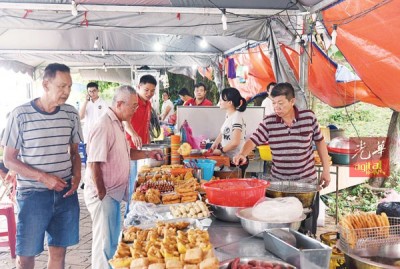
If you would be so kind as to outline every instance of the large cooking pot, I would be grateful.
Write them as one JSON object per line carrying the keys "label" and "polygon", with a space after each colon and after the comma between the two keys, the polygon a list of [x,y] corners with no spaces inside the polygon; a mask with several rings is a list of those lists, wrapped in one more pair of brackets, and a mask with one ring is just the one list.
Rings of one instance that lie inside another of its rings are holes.
{"label": "large cooking pot", "polygon": [[164,157],[163,160],[159,161],[151,158],[148,158],[143,160],[143,164],[148,166],[151,167],[157,167],[162,165],[166,165],[170,164],[170,155],[171,150],[170,145],[164,144],[148,144],[142,146],[142,150],[160,150],[162,153]]}
{"label": "large cooking pot", "polygon": [[271,198],[286,197],[294,197],[298,198],[301,202],[304,208],[308,208],[312,206],[316,193],[318,192],[317,185],[309,183],[304,182],[288,181],[272,181],[269,187],[266,191],[266,196]]}

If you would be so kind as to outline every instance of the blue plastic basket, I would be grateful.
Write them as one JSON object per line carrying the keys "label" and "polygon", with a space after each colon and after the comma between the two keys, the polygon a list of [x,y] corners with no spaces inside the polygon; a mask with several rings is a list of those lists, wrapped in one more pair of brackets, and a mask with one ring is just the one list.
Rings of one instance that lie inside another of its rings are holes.
{"label": "blue plastic basket", "polygon": [[214,170],[216,162],[215,160],[203,159],[194,159],[190,160],[184,160],[184,163],[186,167],[189,163],[194,161],[197,166],[203,170],[203,179],[208,181],[209,180],[213,177]]}

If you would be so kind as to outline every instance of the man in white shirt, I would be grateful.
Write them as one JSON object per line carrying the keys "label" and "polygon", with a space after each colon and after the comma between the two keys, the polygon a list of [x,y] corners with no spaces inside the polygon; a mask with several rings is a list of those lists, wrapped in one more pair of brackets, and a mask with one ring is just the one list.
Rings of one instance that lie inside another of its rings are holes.
{"label": "man in white shirt", "polygon": [[162,95],[163,102],[161,110],[160,120],[164,122],[167,122],[169,117],[174,114],[174,106],[172,102],[169,98],[170,98],[169,93],[165,91]]}
{"label": "man in white shirt", "polygon": [[272,114],[274,114],[274,110],[272,102],[272,99],[270,98],[270,94],[273,88],[276,84],[275,82],[272,82],[268,84],[266,88],[267,90],[267,96],[263,101],[261,105],[261,106],[265,108],[265,114],[266,116]]}
{"label": "man in white shirt", "polygon": [[83,127],[84,143],[86,144],[88,140],[90,130],[99,118],[107,111],[108,105],[99,95],[98,83],[93,82],[87,83],[87,95],[79,113],[81,120],[86,119]]}

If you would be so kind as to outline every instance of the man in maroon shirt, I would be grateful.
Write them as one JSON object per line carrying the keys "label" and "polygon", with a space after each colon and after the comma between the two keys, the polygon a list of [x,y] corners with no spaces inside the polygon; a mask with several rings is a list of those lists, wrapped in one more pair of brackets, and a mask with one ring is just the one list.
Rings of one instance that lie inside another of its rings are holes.
{"label": "man in maroon shirt", "polygon": [[204,83],[199,83],[195,85],[195,89],[194,92],[195,98],[192,99],[187,101],[184,105],[185,106],[211,106],[213,105],[211,101],[207,99],[206,98],[207,89]]}

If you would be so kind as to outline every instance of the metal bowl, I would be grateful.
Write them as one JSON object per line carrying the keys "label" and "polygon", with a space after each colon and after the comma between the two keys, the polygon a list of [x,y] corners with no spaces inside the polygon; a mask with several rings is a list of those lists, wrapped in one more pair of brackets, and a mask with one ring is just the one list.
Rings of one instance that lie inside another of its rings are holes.
{"label": "metal bowl", "polygon": [[[240,257],[240,262],[243,263],[247,263],[254,260],[257,261],[267,262],[271,263],[275,265],[279,265],[284,268],[291,269],[296,269],[296,267],[285,262],[278,260],[273,259],[275,258],[267,257]],[[220,265],[219,269],[227,269],[229,265],[234,259],[230,259],[220,262],[219,267]]]}
{"label": "metal bowl", "polygon": [[301,218],[298,220],[290,223],[270,222],[263,221],[257,220],[252,216],[252,208],[245,208],[238,211],[236,215],[240,220],[242,226],[244,230],[251,234],[261,238],[263,237],[263,231],[274,228],[289,228],[295,230],[299,229],[302,221],[307,217],[303,214]]}
{"label": "metal bowl", "polygon": [[266,191],[266,196],[271,198],[286,197],[295,197],[299,199],[303,205],[304,208],[308,208],[312,206],[315,196],[318,190],[317,189],[317,185],[303,182],[289,181],[271,181],[270,187]]}
{"label": "metal bowl", "polygon": [[237,217],[236,214],[238,210],[243,209],[243,207],[231,207],[219,205],[212,204],[208,202],[208,200],[207,199],[206,203],[210,206],[210,210],[214,216],[218,219],[229,222],[240,222],[240,218]]}

